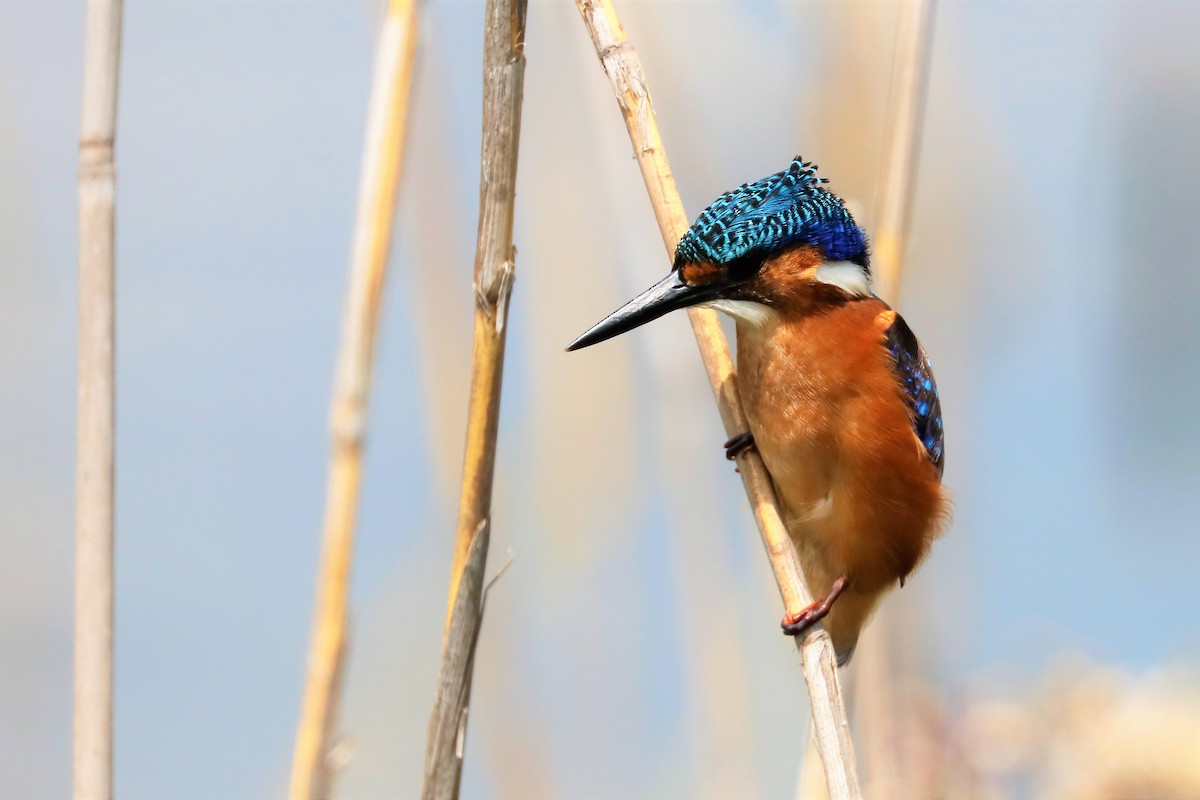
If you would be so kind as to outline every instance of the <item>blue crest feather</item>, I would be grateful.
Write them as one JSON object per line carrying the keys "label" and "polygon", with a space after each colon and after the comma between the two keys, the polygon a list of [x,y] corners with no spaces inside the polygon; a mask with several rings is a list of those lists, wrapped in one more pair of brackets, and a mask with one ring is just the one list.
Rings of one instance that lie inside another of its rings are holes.
{"label": "blue crest feather", "polygon": [[857,225],[839,197],[822,187],[826,180],[816,176],[816,166],[797,157],[787,170],[741,186],[722,195],[702,212],[680,241],[676,251],[676,264],[704,262],[726,264],[742,258],[764,257],[772,252],[792,245],[807,244],[821,247],[828,261],[852,261],[866,267],[868,262],[866,234]]}

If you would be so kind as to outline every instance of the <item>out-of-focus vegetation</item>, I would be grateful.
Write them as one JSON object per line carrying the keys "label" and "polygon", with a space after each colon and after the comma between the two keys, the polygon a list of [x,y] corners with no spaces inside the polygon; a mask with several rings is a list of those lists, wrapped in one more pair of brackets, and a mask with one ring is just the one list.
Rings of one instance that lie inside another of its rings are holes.
{"label": "out-of-focus vegetation", "polygon": [[904,756],[904,782],[895,797],[1066,800],[1192,800],[1200,796],[1200,674],[1187,667],[1161,667],[1139,676],[1073,656],[1059,659],[1041,676],[976,677],[966,692],[953,698],[926,681],[909,684],[904,693],[907,713],[896,745]]}

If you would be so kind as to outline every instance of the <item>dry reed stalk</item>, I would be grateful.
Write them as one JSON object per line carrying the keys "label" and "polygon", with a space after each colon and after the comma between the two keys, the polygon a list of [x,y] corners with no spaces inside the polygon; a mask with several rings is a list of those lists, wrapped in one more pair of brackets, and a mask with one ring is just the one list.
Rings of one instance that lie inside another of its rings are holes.
{"label": "dry reed stalk", "polygon": [[[669,257],[688,226],[660,136],[642,66],[609,0],[577,0],[577,4],[620,105]],[[809,693],[817,745],[833,800],[860,797],[854,752],[830,637],[819,624],[797,640]],[[769,475],[756,451],[751,448],[738,457],[739,468],[787,613],[796,613],[812,602],[812,595],[805,583],[798,555],[783,522]],[[687,311],[727,434],[733,436],[749,430],[738,394],[730,350],[714,311],[692,308]]]}
{"label": "dry reed stalk", "polygon": [[912,199],[916,175],[932,46],[934,13],[934,0],[901,0],[899,10],[887,118],[884,134],[884,153],[881,178],[875,196],[872,245],[872,265],[877,293],[894,306],[898,304],[901,272],[911,213]]}
{"label": "dry reed stalk", "polygon": [[114,569],[115,277],[114,150],[123,0],[89,0],[87,5],[79,177],[79,295],[74,666],[73,757],[73,796],[79,800],[103,800],[112,796],[113,645]]}
{"label": "dry reed stalk", "polygon": [[348,292],[331,411],[331,462],[328,477],[322,551],[305,692],[296,735],[289,794],[291,800],[307,800],[330,782],[326,774],[326,750],[335,720],[339,670],[345,646],[349,580],[362,467],[362,456],[374,349],[394,216],[396,192],[403,154],[416,35],[416,0],[390,0],[380,33],[368,117]]}
{"label": "dry reed stalk", "polygon": [[[873,261],[879,294],[894,305],[898,305],[905,248],[907,244],[932,50],[934,10],[933,0],[903,0],[899,5],[891,84],[886,119],[882,170],[876,193],[874,214]],[[858,716],[866,755],[868,794],[875,800],[910,796],[898,722],[900,711],[893,685],[897,679],[894,646],[888,631],[898,620],[899,611],[894,606],[882,609],[874,628],[864,639],[859,665]]]}
{"label": "dry reed stalk", "polygon": [[490,525],[485,518],[472,539],[455,600],[451,607],[451,614],[428,731],[422,800],[452,800],[458,797],[466,738],[468,705],[470,696],[476,646],[481,628],[485,593],[483,581],[490,541]]}
{"label": "dry reed stalk", "polygon": [[463,759],[474,654],[483,615],[483,578],[490,536],[490,519],[508,308],[515,272],[515,252],[512,239],[525,62],[524,53],[527,0],[488,0],[485,10],[483,67],[483,105],[478,235],[474,272],[474,328],[470,393],[460,503],[450,581],[449,608],[436,696],[429,724],[423,798],[445,800],[458,797]]}
{"label": "dry reed stalk", "polygon": [[342,626],[345,632],[339,646],[330,682],[332,687],[328,705],[331,710],[326,716],[326,727],[322,734],[320,753],[324,753],[314,770],[310,792],[312,797],[321,798],[333,798],[336,781],[340,772],[346,765],[353,752],[353,745],[347,740],[340,740],[335,737],[335,727],[337,720],[337,712],[340,707],[345,688],[345,674],[347,657],[352,645],[352,632],[350,615],[348,611],[347,622]]}
{"label": "dry reed stalk", "polygon": [[484,82],[480,199],[477,246],[474,268],[474,330],[467,428],[459,508],[449,591],[447,625],[459,592],[458,587],[470,546],[481,524],[489,520],[493,484],[508,305],[515,273],[515,252],[512,242],[516,174],[525,60],[523,54],[527,0],[488,0],[485,11]]}

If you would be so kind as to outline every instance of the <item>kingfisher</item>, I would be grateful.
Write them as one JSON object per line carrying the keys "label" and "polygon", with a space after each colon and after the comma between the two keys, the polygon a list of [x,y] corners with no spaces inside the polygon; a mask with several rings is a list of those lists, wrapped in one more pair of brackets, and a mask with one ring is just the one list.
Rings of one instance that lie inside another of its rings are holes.
{"label": "kingfisher", "polygon": [[730,315],[736,322],[737,383],[750,429],[725,442],[726,457],[734,461],[752,447],[758,451],[773,480],[788,531],[798,550],[807,582],[816,600],[798,614],[783,617],[783,633],[797,636],[823,620],[842,666],[850,660],[862,629],[885,594],[904,581],[923,559],[948,517],[949,499],[942,485],[944,440],[940,399],[928,356],[903,318],[872,292],[868,238],[839,197],[827,189],[814,164],[797,157],[787,169],[723,194],[707,207],[678,242],[672,270],[666,277],[582,334],[566,349],[575,350],[602,342],[679,309],[702,305]]}

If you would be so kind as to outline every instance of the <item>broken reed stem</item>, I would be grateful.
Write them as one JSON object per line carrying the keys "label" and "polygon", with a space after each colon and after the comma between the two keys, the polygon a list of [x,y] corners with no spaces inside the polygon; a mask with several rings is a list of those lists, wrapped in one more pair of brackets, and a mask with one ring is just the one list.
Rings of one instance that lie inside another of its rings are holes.
{"label": "broken reed stem", "polygon": [[[688,226],[660,136],[641,64],[609,0],[577,0],[577,4],[621,108],[669,257]],[[850,735],[830,637],[819,624],[797,640],[809,693],[817,745],[833,800],[860,797],[853,744]],[[813,601],[804,580],[798,556],[780,514],[771,480],[756,450],[748,449],[738,459],[739,468],[787,613],[796,613]],[[731,352],[714,311],[692,308],[688,312],[726,432],[730,437],[749,430],[737,390]]]}
{"label": "broken reed stem", "polygon": [[900,2],[887,117],[884,134],[884,152],[881,176],[875,197],[872,265],[876,292],[893,307],[898,306],[901,274],[909,225],[918,160],[932,46],[934,11],[934,0],[904,0]]}
{"label": "broken reed stem", "polygon": [[508,306],[515,274],[515,251],[512,240],[516,176],[525,62],[523,55],[527,0],[488,0],[485,12],[480,202],[474,277],[474,330],[467,427],[459,509],[449,589],[447,627],[458,592],[458,586],[470,545],[480,525],[490,518]]}
{"label": "broken reed stem", "polygon": [[115,176],[114,151],[123,3],[119,0],[91,0],[87,3],[79,176],[79,271],[75,606],[74,635],[73,796],[78,800],[106,800],[112,796],[114,546],[115,332]]}
{"label": "broken reed stem", "polygon": [[460,503],[451,573],[447,620],[437,690],[428,728],[423,799],[451,800],[459,795],[475,649],[483,616],[483,579],[490,537],[490,517],[509,300],[515,274],[515,252],[512,239],[525,62],[526,0],[488,0],[485,10],[483,65],[483,100],[479,216],[473,288],[475,310],[471,377]]}
{"label": "broken reed stem", "polygon": [[489,523],[485,520],[480,525],[470,544],[457,596],[453,605],[428,730],[422,800],[452,800],[458,797],[465,743],[468,707],[477,641],[481,628],[486,590],[483,584],[490,539]]}
{"label": "broken reed stem", "polygon": [[331,411],[331,462],[328,477],[323,541],[306,685],[296,736],[289,793],[290,800],[308,800],[330,782],[324,774],[329,737],[336,720],[339,668],[345,646],[349,580],[362,467],[362,455],[375,342],[395,209],[396,192],[403,153],[417,25],[415,0],[390,0],[380,33],[369,109],[347,299]]}

